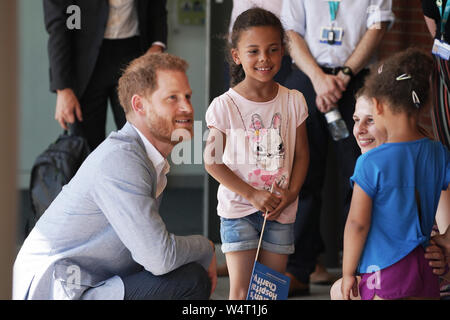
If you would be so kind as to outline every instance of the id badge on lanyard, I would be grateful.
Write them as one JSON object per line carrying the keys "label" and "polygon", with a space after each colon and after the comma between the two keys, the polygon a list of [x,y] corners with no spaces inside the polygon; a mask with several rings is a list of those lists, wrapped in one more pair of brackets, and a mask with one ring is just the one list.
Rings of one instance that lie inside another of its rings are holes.
{"label": "id badge on lanyard", "polygon": [[337,0],[333,1],[328,1],[330,12],[331,24],[328,26],[321,27],[319,38],[321,43],[325,43],[329,45],[341,45],[343,36],[343,29],[336,25],[336,18],[341,0]]}
{"label": "id badge on lanyard", "polygon": [[441,33],[441,39],[435,39],[432,49],[432,53],[437,56],[445,60],[450,60],[450,44],[446,43],[444,39],[445,29],[446,24],[448,20],[450,13],[450,0],[448,0],[446,4],[445,9],[442,7],[443,1],[441,0],[437,0],[436,3],[440,13],[441,19],[440,29]]}
{"label": "id badge on lanyard", "polygon": [[450,58],[450,45],[444,41],[438,40],[440,39],[435,39],[432,49],[432,53],[437,56],[445,60],[449,60]]}

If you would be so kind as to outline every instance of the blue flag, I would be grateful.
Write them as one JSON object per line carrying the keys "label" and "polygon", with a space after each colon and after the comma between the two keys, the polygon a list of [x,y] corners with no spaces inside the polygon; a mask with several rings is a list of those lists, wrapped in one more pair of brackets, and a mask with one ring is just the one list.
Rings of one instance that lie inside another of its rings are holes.
{"label": "blue flag", "polygon": [[290,282],[290,278],[276,271],[271,269],[266,266],[255,261],[252,274],[247,296],[247,300],[286,300],[288,297],[289,286]]}

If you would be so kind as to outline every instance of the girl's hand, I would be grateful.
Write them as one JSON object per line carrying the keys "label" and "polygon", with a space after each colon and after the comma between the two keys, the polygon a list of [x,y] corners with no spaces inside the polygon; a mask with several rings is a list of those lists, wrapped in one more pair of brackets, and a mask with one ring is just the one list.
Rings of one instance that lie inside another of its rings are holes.
{"label": "girl's hand", "polygon": [[346,276],[344,275],[342,279],[341,288],[342,296],[344,300],[351,300],[351,292],[355,297],[358,296],[358,283],[355,276]]}
{"label": "girl's hand", "polygon": [[258,190],[256,188],[254,192],[252,192],[252,196],[248,199],[251,204],[258,210],[263,212],[264,213],[268,211],[270,212],[272,211],[277,207],[281,200],[275,195],[265,190]]}
{"label": "girl's hand", "polygon": [[450,226],[449,226],[444,234],[438,235],[433,237],[432,239],[436,245],[437,245],[442,249],[444,254],[447,259],[447,262],[450,262]]}
{"label": "girl's hand", "polygon": [[431,240],[429,245],[426,249],[425,258],[429,260],[429,264],[433,269],[433,273],[437,275],[441,276],[445,273],[446,269],[446,261],[445,257],[441,248],[437,246],[433,240]]}
{"label": "girl's hand", "polygon": [[287,206],[288,206],[293,202],[294,202],[298,195],[299,194],[295,194],[288,189],[282,189],[275,183],[274,182],[273,191],[274,193],[277,192],[277,198],[281,200],[280,201],[278,205],[275,209],[275,210],[269,212],[267,218],[267,220],[276,220]]}

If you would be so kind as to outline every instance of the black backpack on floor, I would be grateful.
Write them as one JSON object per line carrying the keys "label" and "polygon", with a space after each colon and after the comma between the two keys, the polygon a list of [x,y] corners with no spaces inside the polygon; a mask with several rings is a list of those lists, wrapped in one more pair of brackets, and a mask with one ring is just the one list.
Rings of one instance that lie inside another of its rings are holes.
{"label": "black backpack on floor", "polygon": [[90,152],[87,141],[82,137],[64,131],[55,142],[50,145],[44,152],[37,157],[32,168],[30,182],[29,191],[33,216],[27,224],[26,229],[26,235],[31,229],[40,217],[59,193],[64,185],[68,183],[75,174],[83,162]]}

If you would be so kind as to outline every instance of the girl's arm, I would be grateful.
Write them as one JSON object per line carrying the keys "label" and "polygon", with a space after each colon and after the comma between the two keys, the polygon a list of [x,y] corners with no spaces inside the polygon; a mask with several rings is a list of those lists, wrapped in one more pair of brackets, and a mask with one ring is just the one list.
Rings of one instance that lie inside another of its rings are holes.
{"label": "girl's arm", "polygon": [[268,214],[268,220],[273,220],[277,219],[284,209],[294,201],[297,197],[304,182],[307,172],[309,164],[309,150],[306,127],[306,120],[296,129],[296,137],[295,150],[292,170],[290,178],[288,189],[280,189],[275,183],[274,187],[274,191],[278,191],[281,201],[276,209]]}
{"label": "girl's arm", "polygon": [[445,233],[445,232],[450,224],[450,190],[449,188],[446,190],[441,192],[441,194],[436,214],[436,223],[438,227],[440,235],[441,234]]}
{"label": "girl's arm", "polygon": [[[434,268],[433,270],[436,274],[441,272],[444,273],[445,271],[445,265],[440,268],[442,260],[450,265],[450,187],[446,190],[441,192],[441,194],[436,214],[436,221],[439,231],[440,235],[436,236],[432,238],[432,242],[437,244],[443,251],[444,259],[437,258],[431,257],[434,261],[430,261],[430,265]],[[450,282],[450,272],[446,272],[448,273],[440,276]],[[431,246],[426,248],[428,253],[432,254]]]}
{"label": "girl's arm", "polygon": [[[450,265],[450,227],[448,227],[446,231],[442,234],[433,237],[432,240],[435,243],[442,249],[446,260],[449,265]],[[446,280],[450,281],[450,275],[448,272],[447,274],[443,276]]]}
{"label": "girl's arm", "polygon": [[357,291],[355,273],[361,256],[370,227],[372,207],[372,200],[359,185],[355,183],[351,203],[350,209],[345,228],[344,235],[343,264],[343,274],[342,289],[341,287],[343,298],[350,301],[350,292],[352,289],[355,296],[357,295]]}
{"label": "girl's arm", "polygon": [[265,190],[257,190],[248,184],[239,177],[222,162],[222,157],[226,142],[226,135],[216,128],[210,128],[209,135],[206,144],[204,154],[205,168],[207,172],[221,184],[230,190],[238,194],[249,201],[256,209],[263,212],[270,211],[277,207],[277,206],[280,201],[275,195]]}

